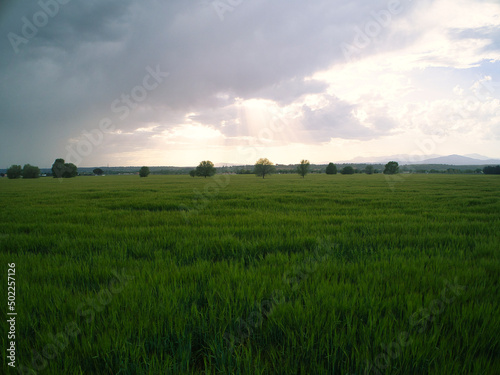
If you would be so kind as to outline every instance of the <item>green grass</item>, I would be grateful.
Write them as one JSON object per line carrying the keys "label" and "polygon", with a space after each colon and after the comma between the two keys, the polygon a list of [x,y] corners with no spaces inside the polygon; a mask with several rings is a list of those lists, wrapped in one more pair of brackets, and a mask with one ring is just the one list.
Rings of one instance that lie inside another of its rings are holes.
{"label": "green grass", "polygon": [[[497,176],[451,175],[402,175],[391,181],[380,175],[306,175],[275,175],[263,180],[247,174],[203,179],[184,176],[130,176],[80,177],[72,179],[0,180],[0,257],[2,268],[0,300],[7,314],[7,263],[16,263],[16,370],[9,368],[6,353],[8,346],[6,317],[1,324],[2,373],[15,373],[23,364],[22,374],[487,374],[499,374],[500,332],[499,282],[500,268],[500,180]],[[123,278],[117,283],[116,272]]]}

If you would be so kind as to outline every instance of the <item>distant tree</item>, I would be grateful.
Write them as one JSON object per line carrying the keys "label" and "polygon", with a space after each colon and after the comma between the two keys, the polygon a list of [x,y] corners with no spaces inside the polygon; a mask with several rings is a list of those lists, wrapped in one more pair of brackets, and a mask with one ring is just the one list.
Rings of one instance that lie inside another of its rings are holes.
{"label": "distant tree", "polygon": [[385,166],[385,168],[383,172],[384,174],[388,174],[392,175],[393,174],[397,174],[399,171],[399,165],[398,163],[394,161],[389,161]]}
{"label": "distant tree", "polygon": [[6,175],[4,173],[0,173],[0,177],[4,177]]}
{"label": "distant tree", "polygon": [[372,165],[368,165],[364,168],[366,169],[364,170],[366,174],[373,174],[374,172],[374,167]]}
{"label": "distant tree", "polygon": [[260,158],[256,163],[254,167],[254,171],[255,173],[258,177],[262,176],[263,180],[264,179],[266,175],[272,174],[275,170],[275,165],[266,158]]}
{"label": "distant tree", "polygon": [[252,174],[252,171],[251,170],[242,168],[242,169],[237,170],[236,173],[237,174]]}
{"label": "distant tree", "polygon": [[141,177],[146,177],[150,174],[150,170],[149,167],[145,166],[144,166],[140,168],[139,175]]}
{"label": "distant tree", "polygon": [[479,168],[478,168],[474,170],[474,173],[480,174],[483,173],[483,170]]}
{"label": "distant tree", "polygon": [[343,174],[354,174],[355,172],[353,167],[351,166],[347,166],[343,168],[340,173]]}
{"label": "distant tree", "polygon": [[22,171],[22,177],[25,179],[30,179],[39,178],[40,176],[40,169],[36,166],[32,166],[29,164],[25,164]]}
{"label": "distant tree", "polygon": [[78,173],[76,165],[72,163],[65,163],[64,159],[60,158],[56,159],[51,168],[52,174],[54,178],[67,178],[76,177]]}
{"label": "distant tree", "polygon": [[16,179],[20,178],[22,174],[22,170],[21,165],[13,165],[7,169],[7,177],[10,179]]}
{"label": "distant tree", "polygon": [[326,174],[337,174],[337,169],[336,165],[330,162],[326,168]]}
{"label": "distant tree", "polygon": [[310,162],[309,161],[304,159],[305,160],[301,160],[301,161],[297,168],[297,173],[304,178],[305,176],[309,171],[310,166]]}
{"label": "distant tree", "polygon": [[94,169],[93,170],[93,174],[100,176],[104,174],[104,171],[100,168],[96,168]]}
{"label": "distant tree", "polygon": [[63,173],[63,178],[69,178],[76,177],[78,174],[77,166],[75,164],[71,163],[64,163],[65,169]]}
{"label": "distant tree", "polygon": [[190,171],[189,174],[191,177],[195,177],[196,175],[196,170],[194,169]]}
{"label": "distant tree", "polygon": [[54,178],[62,178],[65,168],[65,163],[64,159],[60,158],[56,159],[51,168],[52,174]]}
{"label": "distant tree", "polygon": [[500,174],[500,165],[496,166],[487,166],[483,168],[483,173],[486,174]]}
{"label": "distant tree", "polygon": [[196,175],[201,176],[207,178],[205,177],[213,176],[216,172],[216,170],[213,163],[212,162],[207,160],[208,161],[202,161],[196,168]]}

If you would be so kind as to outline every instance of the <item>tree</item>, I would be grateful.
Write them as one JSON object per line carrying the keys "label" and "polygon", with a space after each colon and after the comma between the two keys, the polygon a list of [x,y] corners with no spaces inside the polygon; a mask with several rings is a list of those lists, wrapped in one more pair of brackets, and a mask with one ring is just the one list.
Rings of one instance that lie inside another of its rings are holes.
{"label": "tree", "polygon": [[275,170],[275,165],[266,158],[260,158],[256,163],[254,167],[254,171],[255,173],[259,178],[261,175],[264,180],[265,176],[266,175],[272,174]]}
{"label": "tree", "polygon": [[57,178],[61,178],[64,176],[62,176],[65,169],[65,163],[64,159],[60,158],[56,159],[51,168],[52,174],[54,178],[59,177]]}
{"label": "tree", "polygon": [[95,168],[94,170],[93,168],[93,173],[96,175],[100,176],[104,174],[104,171],[100,168]]}
{"label": "tree", "polygon": [[365,173],[368,174],[373,174],[374,172],[374,167],[371,165],[367,165],[365,168]]}
{"label": "tree", "polygon": [[20,178],[22,174],[22,170],[21,165],[13,165],[7,169],[7,177],[10,179],[16,179]]}
{"label": "tree", "polygon": [[237,170],[236,173],[237,174],[252,174],[252,171],[251,170],[242,168],[242,169]]}
{"label": "tree", "polygon": [[483,168],[483,173],[486,174],[500,174],[500,165],[495,167],[493,166],[487,166]]}
{"label": "tree", "polygon": [[213,163],[212,162],[207,160],[208,161],[202,161],[196,168],[196,175],[201,176],[206,178],[208,176],[213,176],[216,172],[216,170]]}
{"label": "tree", "polygon": [[191,177],[195,177],[196,175],[196,170],[194,169],[190,171],[189,174]]}
{"label": "tree", "polygon": [[385,166],[385,168],[383,172],[384,174],[388,174],[392,175],[393,174],[397,174],[399,171],[399,167],[398,163],[394,161],[389,161]]}
{"label": "tree", "polygon": [[301,161],[297,168],[297,173],[303,177],[304,178],[305,176],[309,171],[310,166],[310,162],[309,161],[304,159],[305,160],[301,160]]}
{"label": "tree", "polygon": [[150,170],[149,167],[145,166],[144,166],[140,168],[139,175],[141,177],[146,177],[150,174]]}
{"label": "tree", "polygon": [[32,166],[29,164],[25,164],[22,171],[22,177],[25,179],[30,179],[39,178],[40,176],[40,169],[36,166]]}
{"label": "tree", "polygon": [[69,178],[76,177],[78,174],[77,167],[75,164],[71,163],[65,163],[64,166],[64,171],[62,177],[65,178]]}
{"label": "tree", "polygon": [[76,177],[78,173],[76,165],[72,163],[65,163],[64,159],[60,158],[59,158],[57,159],[56,159],[51,168],[52,174],[54,178],[67,178]]}
{"label": "tree", "polygon": [[337,169],[336,165],[330,162],[326,168],[326,174],[337,174]]}
{"label": "tree", "polygon": [[343,168],[340,173],[343,174],[354,174],[355,172],[353,167],[351,166],[347,166]]}

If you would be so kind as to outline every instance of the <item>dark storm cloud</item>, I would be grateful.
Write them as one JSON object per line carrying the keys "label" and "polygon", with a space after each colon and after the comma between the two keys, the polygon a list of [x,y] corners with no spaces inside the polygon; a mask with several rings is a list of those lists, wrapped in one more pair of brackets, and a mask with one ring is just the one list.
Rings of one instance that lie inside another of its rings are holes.
{"label": "dark storm cloud", "polygon": [[[228,106],[227,100],[221,99],[220,93],[229,93],[230,98],[268,98],[281,103],[288,103],[305,94],[321,92],[325,86],[313,81],[304,82],[303,78],[344,59],[339,47],[343,43],[352,39],[354,25],[365,21],[373,9],[382,9],[387,5],[383,1],[360,4],[326,1],[244,1],[221,19],[210,2],[158,1],[69,1],[43,0],[39,2],[9,2],[1,7],[0,46],[2,53],[0,60],[0,128],[2,139],[10,139],[0,147],[0,159],[4,164],[29,162],[35,160],[46,166],[56,157],[63,154],[69,138],[79,136],[82,131],[97,128],[101,118],[110,117],[120,129],[131,130],[154,121],[173,125],[188,112],[198,112],[199,120],[208,121],[208,125],[219,126],[224,119],[230,121],[233,114],[215,113]],[[122,95],[129,95],[134,88],[143,84],[148,68],[170,73],[155,89],[147,92],[147,99],[135,106],[125,118],[112,108],[113,102],[123,105]],[[37,13],[48,12],[46,25],[39,26],[44,20]]]}

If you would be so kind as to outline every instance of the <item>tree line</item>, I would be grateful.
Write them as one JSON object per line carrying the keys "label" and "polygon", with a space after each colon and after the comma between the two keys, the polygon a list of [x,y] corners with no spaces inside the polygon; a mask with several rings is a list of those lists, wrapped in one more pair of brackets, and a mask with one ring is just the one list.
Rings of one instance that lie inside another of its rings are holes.
{"label": "tree line", "polygon": [[[11,165],[7,170],[6,174],[9,179],[19,179],[17,178],[32,179],[39,178],[41,174],[39,166],[33,166],[29,164],[25,164],[23,168],[21,165]],[[59,158],[56,159],[51,168],[51,172],[53,177],[58,178],[69,178],[78,176],[78,171],[77,166],[72,163],[65,163],[64,159]]]}
{"label": "tree line", "polygon": [[[290,170],[276,170],[276,166],[266,158],[260,158],[255,164],[253,170],[243,169],[236,172],[238,174],[253,174],[263,178],[274,173],[290,173]],[[15,179],[19,178],[32,179],[40,177],[40,168],[26,163],[23,168],[21,165],[13,165],[7,169],[6,175],[10,179]],[[51,173],[54,178],[72,178],[78,175],[78,167],[72,163],[66,163],[64,159],[58,158],[54,162],[51,168]],[[346,175],[358,173],[374,174],[380,172],[371,165],[367,165],[363,170],[359,170],[355,169],[351,166],[344,166],[339,172],[336,165],[330,162],[327,166],[325,172],[329,175],[340,173]],[[213,163],[209,159],[201,162],[197,167],[189,172],[189,175],[193,177],[210,177],[216,174],[216,169]],[[304,178],[310,171],[311,163],[304,158],[297,166],[294,171]],[[386,164],[382,173],[387,174],[395,174],[399,173],[399,165],[396,161],[391,161]],[[482,171],[485,174],[500,174],[500,166],[485,166]],[[139,177],[147,177],[150,173],[149,167],[144,166],[139,169]],[[95,168],[92,172],[96,175],[103,175],[104,171],[100,168]],[[481,169],[477,169],[476,172],[481,172]],[[447,172],[451,173],[450,168]]]}
{"label": "tree line", "polygon": [[[242,169],[235,172],[238,174],[254,174],[259,177],[265,178],[266,175],[269,175],[277,172],[276,167],[268,158],[260,158],[255,164],[253,170],[247,169]],[[216,169],[211,161],[202,161],[196,169],[191,170],[189,174],[193,177],[197,176],[208,177],[213,175],[216,173]],[[304,158],[297,166],[294,171],[304,178],[310,171],[311,163]],[[391,161],[385,165],[384,174],[394,174],[399,173],[399,166],[397,162]],[[326,168],[326,174],[332,175],[339,173],[336,165],[330,162]],[[349,174],[360,173],[351,166],[346,166],[340,170],[340,174]],[[364,173],[369,174],[377,173],[373,166],[369,165],[365,168]],[[278,171],[278,173],[289,173],[288,169],[287,171]]]}

